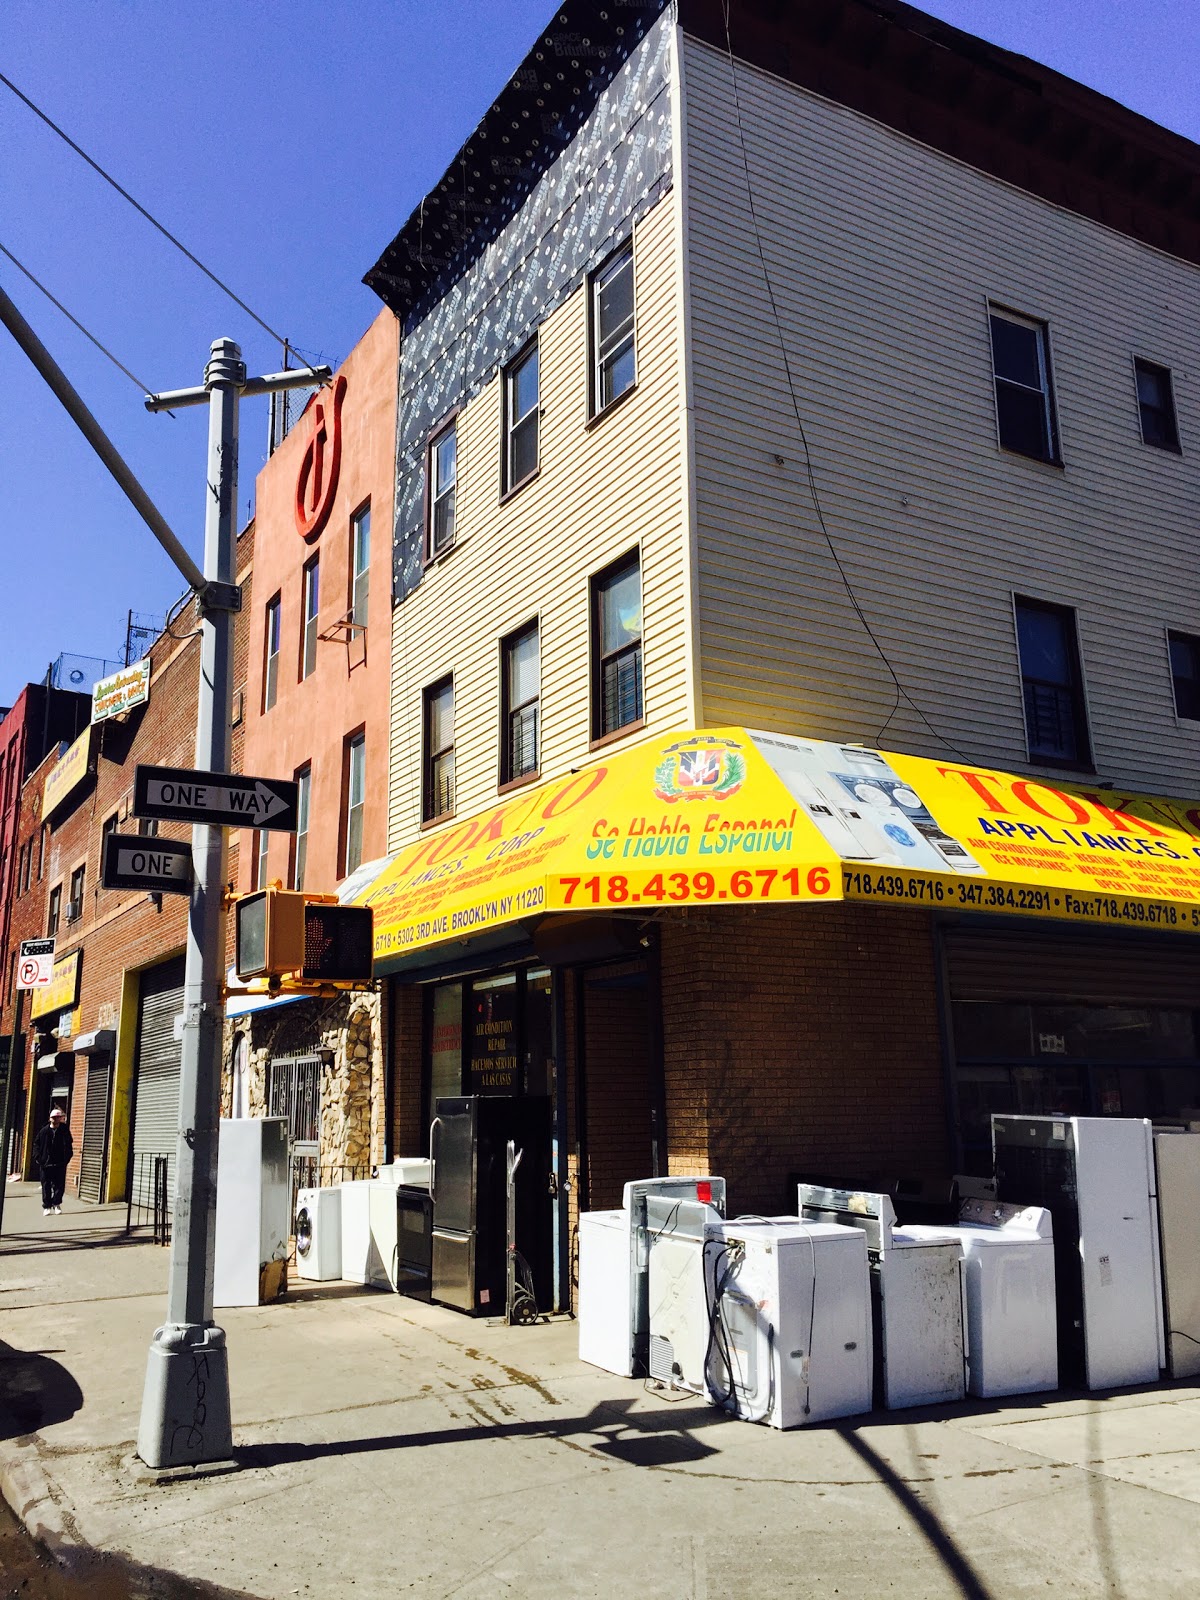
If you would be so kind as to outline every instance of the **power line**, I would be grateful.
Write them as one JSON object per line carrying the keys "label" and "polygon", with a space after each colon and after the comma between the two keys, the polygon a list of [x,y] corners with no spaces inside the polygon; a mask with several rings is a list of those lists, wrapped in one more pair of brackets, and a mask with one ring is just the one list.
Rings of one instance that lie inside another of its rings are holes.
{"label": "power line", "polygon": [[135,384],[143,395],[152,391],[90,332],[12,252],[0,241],[0,251],[67,319],[79,331],[126,376]]}
{"label": "power line", "polygon": [[[0,72],[0,81],[141,215],[146,220],[282,347],[289,343],[249,307],[243,300],[143,206],[113,177],[4,74]],[[293,342],[289,348],[302,354]],[[303,364],[311,369],[313,364],[306,359]]]}
{"label": "power line", "polygon": [[872,627],[846,571],[828,528],[818,491],[809,443],[802,418],[781,318],[761,236],[747,149],[731,36],[729,0],[721,0],[732,93],[752,228],[782,359],[789,395],[804,454],[808,485],[820,528],[851,606],[892,680],[895,698],[889,714],[875,737],[879,745],[903,701],[907,703],[933,735],[961,759],[967,760],[950,739],[936,728],[902,682],[883,645]]}

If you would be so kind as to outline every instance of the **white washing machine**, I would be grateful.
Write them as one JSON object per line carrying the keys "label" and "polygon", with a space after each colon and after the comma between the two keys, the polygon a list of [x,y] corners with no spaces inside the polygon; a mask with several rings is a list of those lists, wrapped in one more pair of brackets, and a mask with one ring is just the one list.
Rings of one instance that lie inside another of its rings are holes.
{"label": "white washing machine", "polygon": [[370,1201],[373,1184],[371,1180],[356,1180],[339,1184],[340,1205],[341,1276],[343,1280],[366,1285],[371,1279],[372,1251]]}
{"label": "white washing machine", "polygon": [[786,1429],[868,1412],[872,1405],[873,1369],[870,1275],[865,1234],[857,1228],[789,1218],[744,1222],[734,1219],[721,1225],[720,1232],[727,1254],[715,1267],[720,1296],[720,1362],[725,1374],[726,1407],[738,1417]]}
{"label": "white washing machine", "polygon": [[960,1239],[945,1228],[929,1227],[923,1230],[897,1227],[890,1195],[803,1184],[799,1185],[799,1214],[806,1220],[833,1222],[860,1228],[866,1234],[872,1281],[875,1357],[878,1395],[887,1409],[955,1402],[965,1397],[965,1380]]}
{"label": "white washing machine", "polygon": [[911,1235],[956,1233],[962,1249],[963,1298],[966,1316],[966,1383],[971,1394],[984,1398],[1054,1390],[1059,1385],[1053,1231],[1051,1213],[1044,1208],[980,1198],[967,1198],[961,1202],[958,1224],[952,1228],[911,1225],[904,1230]]}
{"label": "white washing machine", "polygon": [[624,1187],[622,1208],[579,1215],[578,1314],[580,1359],[617,1375],[630,1376],[647,1371],[648,1311],[648,1254],[645,1226],[647,1197],[653,1195],[712,1204],[722,1216],[725,1209],[725,1183],[721,1177],[667,1177],[629,1182]]}
{"label": "white washing machine", "polygon": [[329,1281],[341,1278],[341,1187],[299,1190],[294,1230],[295,1234],[297,1271],[300,1278],[316,1281]]}

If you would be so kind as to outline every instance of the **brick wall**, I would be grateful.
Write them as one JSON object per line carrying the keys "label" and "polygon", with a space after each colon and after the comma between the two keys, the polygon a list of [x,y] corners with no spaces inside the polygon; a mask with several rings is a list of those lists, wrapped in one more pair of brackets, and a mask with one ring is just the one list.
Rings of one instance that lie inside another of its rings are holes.
{"label": "brick wall", "polygon": [[796,1198],[788,1177],[797,1172],[865,1181],[912,1174],[948,1172],[949,1152],[937,1013],[932,927],[927,916],[902,910],[841,906],[690,910],[662,921],[663,1019],[670,1169],[677,1172],[712,1171],[728,1179],[731,1210],[770,1213],[793,1212]]}

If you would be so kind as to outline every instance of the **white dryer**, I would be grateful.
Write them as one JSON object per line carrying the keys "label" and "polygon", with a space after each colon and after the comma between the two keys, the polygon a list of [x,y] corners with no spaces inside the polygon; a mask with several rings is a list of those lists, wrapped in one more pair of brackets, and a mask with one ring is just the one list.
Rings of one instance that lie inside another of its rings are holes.
{"label": "white dryer", "polygon": [[971,1394],[984,1398],[1052,1390],[1058,1387],[1057,1333],[1053,1228],[1049,1210],[986,1198],[963,1199],[956,1227],[909,1225],[905,1231],[912,1236],[956,1234],[962,1249],[963,1300],[966,1318],[966,1384]]}
{"label": "white dryer", "polygon": [[316,1281],[338,1280],[341,1275],[341,1188],[301,1189],[298,1194],[294,1231],[295,1235],[297,1271],[300,1278]]}

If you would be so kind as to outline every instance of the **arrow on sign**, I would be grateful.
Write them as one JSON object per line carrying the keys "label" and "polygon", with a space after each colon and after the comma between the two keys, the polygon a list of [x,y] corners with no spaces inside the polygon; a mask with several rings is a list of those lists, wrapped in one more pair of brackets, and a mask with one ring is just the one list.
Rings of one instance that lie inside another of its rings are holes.
{"label": "arrow on sign", "polygon": [[138,766],[135,781],[134,813],[141,817],[167,819],[227,826],[295,830],[299,788],[294,780],[279,780],[159,767]]}

